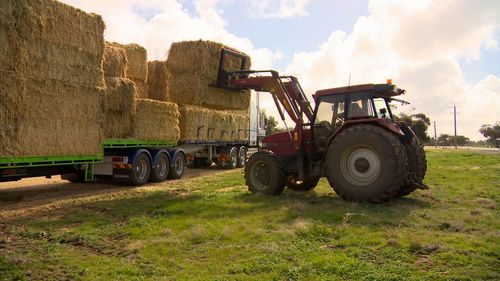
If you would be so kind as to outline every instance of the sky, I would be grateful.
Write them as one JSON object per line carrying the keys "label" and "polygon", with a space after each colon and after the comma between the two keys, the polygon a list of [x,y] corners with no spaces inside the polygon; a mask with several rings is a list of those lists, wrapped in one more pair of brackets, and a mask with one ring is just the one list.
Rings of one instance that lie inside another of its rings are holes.
{"label": "sky", "polygon": [[[402,98],[409,101],[412,105],[397,108],[402,112],[410,114],[423,112],[436,122],[438,134],[453,134],[453,105],[457,106],[457,122],[458,134],[466,136],[473,140],[483,139],[478,130],[482,124],[500,121],[500,0],[425,0],[413,1],[379,0],[138,0],[62,0],[85,11],[102,15],[106,25],[105,40],[123,43],[138,43],[147,48],[149,60],[166,59],[170,44],[175,41],[204,39],[218,41],[239,49],[252,56],[253,69],[275,69],[285,74],[297,76],[308,96],[320,89],[343,86],[349,83],[353,84],[372,83],[384,83],[389,77],[400,87],[408,91]],[[269,94],[261,94],[261,105],[269,114],[278,115]],[[431,127],[428,134],[433,135]]]}

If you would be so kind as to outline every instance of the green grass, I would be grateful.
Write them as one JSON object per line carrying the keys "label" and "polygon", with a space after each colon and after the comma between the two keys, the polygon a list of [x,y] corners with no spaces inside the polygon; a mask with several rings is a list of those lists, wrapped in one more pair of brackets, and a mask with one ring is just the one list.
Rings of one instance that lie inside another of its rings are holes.
{"label": "green grass", "polygon": [[8,222],[2,226],[5,237],[0,239],[0,279],[37,280],[336,280],[500,280],[500,222],[498,209],[500,189],[500,156],[451,151],[432,150],[427,152],[429,162],[426,182],[432,189],[425,191],[418,191],[406,198],[394,200],[384,204],[352,203],[341,200],[323,179],[313,192],[305,193],[286,191],[279,197],[268,197],[250,194],[245,187],[241,170],[195,180],[165,183],[160,191],[139,192],[70,207]]}

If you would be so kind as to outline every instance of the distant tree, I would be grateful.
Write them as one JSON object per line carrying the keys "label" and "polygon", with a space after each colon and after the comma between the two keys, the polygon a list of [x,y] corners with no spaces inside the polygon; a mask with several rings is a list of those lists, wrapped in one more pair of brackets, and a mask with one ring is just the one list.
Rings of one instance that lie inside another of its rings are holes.
{"label": "distant tree", "polygon": [[494,147],[499,148],[500,144],[500,121],[496,121],[494,125],[486,124],[482,125],[479,131],[485,138],[487,138],[488,142],[492,144]]}
{"label": "distant tree", "polygon": [[264,119],[264,123],[266,135],[268,135],[281,131],[277,126],[278,124],[277,120],[272,116],[268,116],[264,110],[262,113]]}
{"label": "distant tree", "polygon": [[[445,146],[454,146],[455,144],[455,137],[447,134],[442,134],[438,137],[437,141],[438,145]],[[457,145],[459,146],[463,146],[468,145],[470,141],[469,138],[466,137],[461,135],[457,135]]]}
{"label": "distant tree", "polygon": [[400,113],[400,115],[394,117],[396,121],[404,122],[409,125],[409,126],[416,135],[421,142],[426,143],[430,141],[430,138],[427,133],[427,130],[430,125],[430,119],[424,113],[420,113],[411,115]]}
{"label": "distant tree", "polygon": [[451,136],[447,134],[440,134],[437,139],[438,146],[439,145],[444,146],[448,146],[452,145],[453,141],[452,136]]}
{"label": "distant tree", "polygon": [[457,135],[457,145],[460,146],[464,146],[468,144],[469,144],[470,139],[466,137],[461,135]]}

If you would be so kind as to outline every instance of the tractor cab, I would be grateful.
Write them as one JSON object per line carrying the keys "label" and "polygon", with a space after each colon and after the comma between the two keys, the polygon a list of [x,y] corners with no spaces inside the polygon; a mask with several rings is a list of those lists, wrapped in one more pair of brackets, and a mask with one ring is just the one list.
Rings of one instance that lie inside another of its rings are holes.
{"label": "tractor cab", "polygon": [[401,133],[399,129],[393,121],[393,117],[389,103],[394,99],[393,97],[404,93],[404,90],[399,89],[391,84],[366,84],[347,87],[335,88],[317,91],[313,96],[316,105],[314,113],[312,130],[316,152],[322,154],[327,146],[330,139],[347,126],[358,123],[370,123],[375,122],[397,133]]}

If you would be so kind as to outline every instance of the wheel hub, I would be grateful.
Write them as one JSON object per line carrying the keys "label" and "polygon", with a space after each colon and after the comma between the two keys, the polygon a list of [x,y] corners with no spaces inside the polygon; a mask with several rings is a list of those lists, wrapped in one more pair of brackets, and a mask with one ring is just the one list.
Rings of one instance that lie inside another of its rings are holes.
{"label": "wheel hub", "polygon": [[354,147],[344,152],[341,158],[341,171],[344,178],[351,183],[358,186],[365,186],[374,182],[380,174],[381,168],[381,162],[376,152],[367,147]]}
{"label": "wheel hub", "polygon": [[359,158],[355,160],[354,165],[355,168],[358,172],[363,173],[368,171],[370,166],[369,161],[365,158]]}

